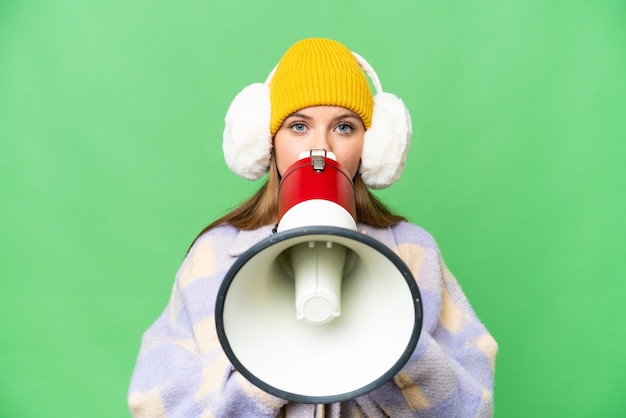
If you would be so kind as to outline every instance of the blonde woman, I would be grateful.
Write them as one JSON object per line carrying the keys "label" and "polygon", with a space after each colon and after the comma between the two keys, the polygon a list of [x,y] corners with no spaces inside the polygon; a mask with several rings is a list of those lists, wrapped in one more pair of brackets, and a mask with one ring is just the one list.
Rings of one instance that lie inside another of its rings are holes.
{"label": "blonde woman", "polygon": [[[163,313],[145,333],[129,391],[129,405],[134,417],[489,417],[493,415],[493,389],[496,342],[474,313],[460,286],[448,270],[433,238],[424,230],[389,210],[369,189],[388,187],[399,178],[403,170],[411,134],[411,124],[408,112],[399,98],[382,90],[373,70],[365,60],[337,41],[313,38],[297,42],[284,55],[266,82],[249,85],[236,97],[227,113],[223,147],[227,164],[236,173],[248,179],[257,179],[267,174],[267,181],[250,199],[203,230],[193,243],[177,275],[171,298]],[[214,317],[217,292],[226,273],[240,255],[252,246],[272,234],[278,215],[278,191],[282,175],[301,154],[312,149],[325,149],[349,172],[354,184],[357,230],[376,239],[395,252],[409,268],[419,285],[423,307],[423,325],[417,346],[406,364],[392,379],[368,393],[353,399],[321,405],[288,401],[264,391],[247,380],[230,363],[217,338]],[[377,92],[371,92],[367,74],[372,80]]]}

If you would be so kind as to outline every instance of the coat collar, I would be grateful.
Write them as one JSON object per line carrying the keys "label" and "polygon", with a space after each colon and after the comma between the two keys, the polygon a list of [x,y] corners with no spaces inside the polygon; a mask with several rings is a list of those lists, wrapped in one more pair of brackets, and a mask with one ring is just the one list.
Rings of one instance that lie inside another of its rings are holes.
{"label": "coat collar", "polygon": [[229,256],[238,257],[255,244],[272,235],[272,231],[273,225],[268,225],[254,230],[240,230],[233,245],[229,251]]}
{"label": "coat collar", "polygon": [[[257,243],[273,234],[272,230],[275,225],[269,225],[253,230],[240,230],[234,243],[229,252],[229,256],[237,257],[243,254],[244,252]],[[357,224],[357,230],[361,233],[376,239],[384,244],[391,249],[395,249],[396,245],[396,241],[391,228],[376,228],[363,224]]]}

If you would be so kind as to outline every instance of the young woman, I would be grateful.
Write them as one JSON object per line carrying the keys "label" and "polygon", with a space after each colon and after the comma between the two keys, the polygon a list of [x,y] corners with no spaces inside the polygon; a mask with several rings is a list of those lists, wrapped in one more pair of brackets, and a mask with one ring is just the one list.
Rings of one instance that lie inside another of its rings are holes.
{"label": "young woman", "polygon": [[[134,417],[492,417],[494,367],[497,345],[475,314],[457,282],[446,267],[435,242],[429,234],[388,209],[367,189],[387,187],[399,178],[403,170],[411,133],[410,117],[401,100],[382,90],[373,69],[359,56],[334,40],[313,38],[300,41],[288,50],[266,82],[249,85],[234,100],[227,114],[223,145],[227,163],[234,172],[249,179],[256,179],[268,173],[266,182],[248,201],[204,229],[193,243],[177,275],[171,298],[164,312],[145,334],[129,391],[129,405]],[[218,289],[226,273],[238,257],[254,244],[271,235],[278,217],[278,192],[281,176],[302,153],[317,148],[326,149],[348,171],[354,182],[358,231],[377,239],[395,252],[410,269],[419,286],[423,307],[423,323],[419,341],[407,364],[388,382],[361,397],[324,405],[290,402],[265,392],[248,381],[231,365],[217,338],[214,314]],[[375,86],[377,94],[372,94],[366,74]]]}

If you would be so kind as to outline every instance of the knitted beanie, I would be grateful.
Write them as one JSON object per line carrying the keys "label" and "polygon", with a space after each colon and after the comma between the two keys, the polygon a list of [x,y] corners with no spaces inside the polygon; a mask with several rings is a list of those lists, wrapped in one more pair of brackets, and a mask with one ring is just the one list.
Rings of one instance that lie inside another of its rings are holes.
{"label": "knitted beanie", "polygon": [[349,109],[359,116],[368,130],[371,126],[374,103],[373,96],[367,78],[356,59],[349,49],[337,41],[319,38],[312,38],[302,40],[293,45],[282,57],[269,84],[270,92],[271,114],[270,131],[272,138],[286,118],[293,113],[307,107],[323,105],[343,107]]}

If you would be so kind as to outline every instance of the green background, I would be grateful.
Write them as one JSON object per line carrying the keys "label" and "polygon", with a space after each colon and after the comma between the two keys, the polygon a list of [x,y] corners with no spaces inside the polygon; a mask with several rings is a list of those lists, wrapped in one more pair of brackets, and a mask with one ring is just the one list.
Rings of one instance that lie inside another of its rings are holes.
{"label": "green background", "polygon": [[386,90],[402,97],[413,115],[414,140],[403,179],[379,194],[389,205],[432,233],[481,319],[499,342],[495,394],[495,417],[617,417],[626,412],[626,327],[623,323],[626,288],[624,261],[626,226],[626,3],[620,0],[542,1],[538,0],[440,1],[156,1],[17,1],[0,0],[0,417],[128,417],[125,396],[142,334],[165,306],[176,272],[188,246],[201,228],[249,195],[261,184],[240,179],[226,168],[221,152],[222,119],[232,98],[247,84],[263,80],[288,46],[303,37],[318,36],[336,38],[371,61]]}

